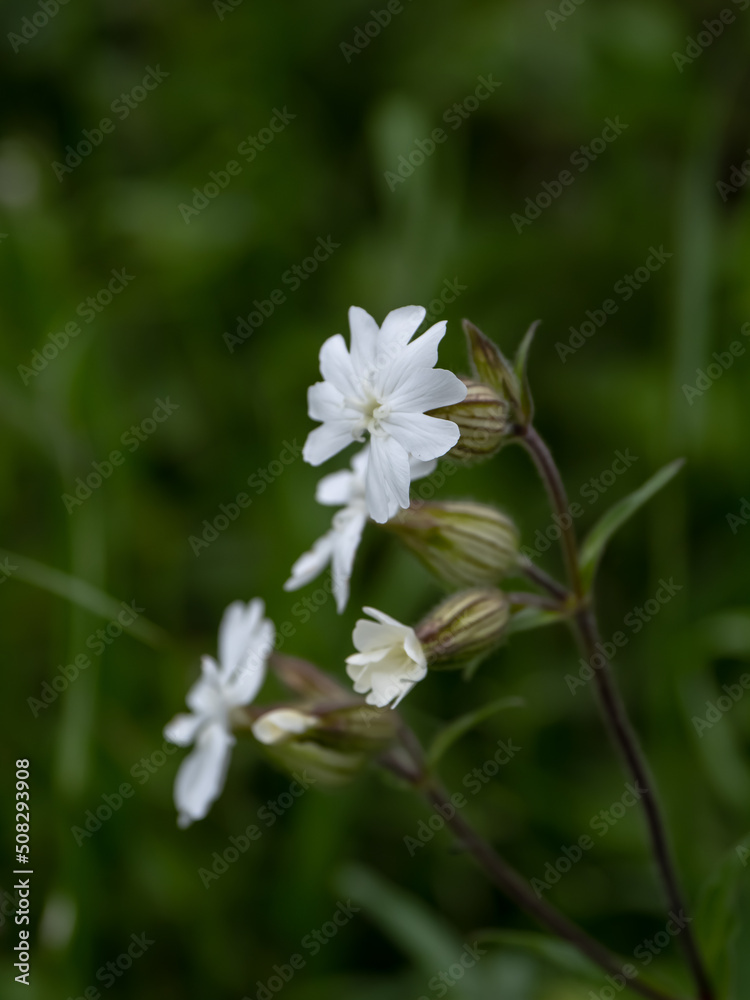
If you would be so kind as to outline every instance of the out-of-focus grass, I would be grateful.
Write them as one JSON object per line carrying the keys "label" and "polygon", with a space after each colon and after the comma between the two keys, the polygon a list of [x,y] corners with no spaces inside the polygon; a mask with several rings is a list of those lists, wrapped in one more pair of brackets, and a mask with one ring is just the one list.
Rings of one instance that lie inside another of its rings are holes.
{"label": "out-of-focus grass", "polygon": [[[285,648],[342,675],[353,624],[364,602],[412,622],[440,595],[422,570],[371,525],[356,563],[351,604],[340,618],[329,600],[312,613],[281,588],[292,562],[325,528],[331,513],[311,500],[319,472],[297,460],[274,473],[285,442],[301,444],[309,428],[305,399],[323,338],[345,329],[348,305],[361,304],[377,317],[406,302],[431,303],[451,284],[462,290],[438,317],[449,319],[440,363],[466,371],[459,320],[467,314],[510,352],[532,319],[543,320],[530,361],[539,422],[585,512],[579,531],[673,457],[686,456],[686,471],[615,539],[602,565],[598,593],[604,636],[629,629],[615,665],[661,786],[689,896],[694,900],[750,826],[747,761],[750,700],[699,737],[692,722],[748,669],[747,574],[750,528],[726,523],[748,494],[748,355],[689,405],[682,387],[730,345],[750,318],[748,201],[744,187],[724,203],[715,185],[748,156],[747,14],[681,73],[672,59],[717,11],[708,4],[585,3],[553,31],[541,3],[477,1],[431,8],[412,2],[349,63],[340,49],[371,16],[368,4],[238,6],[221,18],[209,3],[67,5],[15,54],[7,36],[38,8],[11,0],[3,7],[3,126],[0,144],[0,421],[0,546],[138,606],[170,639],[156,649],[125,633],[97,656],[86,643],[111,612],[67,600],[16,575],[2,585],[4,787],[10,788],[15,757],[32,759],[35,923],[31,998],[81,995],[141,931],[156,942],[119,982],[121,992],[146,998],[251,996],[335,909],[347,864],[357,861],[383,889],[283,989],[289,999],[433,996],[427,972],[398,933],[396,885],[461,942],[481,927],[531,928],[439,834],[412,859],[403,844],[425,816],[420,804],[371,773],[336,794],[311,790],[207,890],[197,875],[288,786],[245,742],[237,748],[225,792],[206,822],[177,830],[170,789],[181,751],[140,782],[139,760],[161,761],[163,723],[181,708],[201,652],[212,652],[221,611],[230,600],[262,595],[275,622],[296,627]],[[570,695],[563,676],[578,670],[577,655],[562,628],[518,635],[466,685],[455,675],[434,676],[406,699],[404,713],[426,739],[459,713],[503,697],[523,697],[526,706],[491,718],[453,747],[442,764],[451,788],[491,755],[498,738],[513,738],[524,750],[467,807],[473,821],[531,879],[623,792],[625,781],[587,690]],[[632,811],[548,895],[625,957],[664,926],[663,906],[639,817]],[[441,494],[497,501],[517,519],[527,544],[550,523],[542,493],[521,452],[507,451],[490,464],[454,475]],[[517,1000],[572,1000],[590,988],[524,950],[499,948],[495,981]],[[520,235],[510,220],[618,115],[628,128]],[[78,848],[70,829],[127,780],[136,793]],[[70,515],[61,497],[118,447],[127,460]],[[384,177],[433,129],[443,126],[449,138],[392,192]],[[188,541],[243,490],[254,502],[197,557]],[[83,651],[92,665],[35,718],[27,702]],[[188,224],[178,209],[235,157],[242,172]],[[60,181],[51,165],[108,115],[116,128]],[[276,289],[286,298],[232,354],[222,336]],[[563,362],[557,349],[609,297],[619,306],[601,329]],[[654,593],[664,577],[683,589],[637,633],[622,623]],[[267,126],[277,108],[296,116],[250,164],[236,151],[245,138]],[[502,84],[457,129],[443,117],[490,73]],[[167,396],[179,408],[131,453],[121,439]],[[661,245],[673,256],[627,301],[615,288]],[[78,309],[123,267],[134,279],[88,324]],[[170,75],[122,120],[111,104],[140,83],[150,65]],[[19,373],[69,321],[82,331],[36,375]],[[638,458],[604,495],[580,491],[611,466],[618,448]],[[297,289],[286,274],[309,257],[320,239],[340,244]],[[5,920],[1,995],[10,996],[13,925]],[[682,981],[674,945],[659,960],[662,975]],[[742,997],[750,979],[746,956],[732,996]],[[4,813],[4,857],[10,857],[10,813]],[[735,952],[750,955],[745,921]],[[541,559],[551,572],[560,568],[553,549]],[[747,913],[747,871],[737,885]]]}

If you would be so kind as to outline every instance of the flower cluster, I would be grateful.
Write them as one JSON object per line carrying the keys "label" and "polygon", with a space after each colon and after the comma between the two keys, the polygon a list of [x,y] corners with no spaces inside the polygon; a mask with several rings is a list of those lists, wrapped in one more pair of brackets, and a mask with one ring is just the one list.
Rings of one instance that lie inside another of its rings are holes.
{"label": "flower cluster", "polygon": [[[508,405],[495,386],[459,378],[451,372],[436,368],[438,345],[445,334],[445,321],[414,338],[426,310],[412,305],[390,312],[380,327],[364,309],[350,308],[350,348],[340,334],[327,339],[320,351],[321,380],[308,389],[309,416],[321,424],[309,434],[302,455],[308,463],[318,466],[354,442],[365,445],[352,455],[349,468],[321,478],[315,496],[318,503],[337,508],[330,529],[295,562],[283,589],[295,590],[306,585],[330,565],[333,593],[339,614],[346,608],[355,556],[368,519],[389,528],[448,589],[469,587],[444,602],[413,628],[373,608],[364,608],[369,618],[357,621],[352,637],[356,651],[346,659],[346,671],[353,684],[353,695],[311,664],[274,654],[275,630],[260,599],[230,604],[220,624],[218,660],[203,656],[201,675],[187,694],[188,713],[178,715],[164,728],[167,740],[193,749],[179,767],[174,793],[180,827],[205,817],[224,785],[235,732],[248,732],[273,760],[288,768],[304,764],[325,782],[345,780],[394,739],[395,723],[391,712],[432,667],[440,670],[479,660],[498,645],[509,618],[509,601],[494,585],[516,567],[519,537],[512,521],[495,509],[469,502],[411,504],[410,482],[434,472],[439,458],[449,453],[457,460],[470,462],[491,455],[501,446],[508,427]],[[271,665],[284,685],[300,696],[297,702],[258,707],[254,704]]]}

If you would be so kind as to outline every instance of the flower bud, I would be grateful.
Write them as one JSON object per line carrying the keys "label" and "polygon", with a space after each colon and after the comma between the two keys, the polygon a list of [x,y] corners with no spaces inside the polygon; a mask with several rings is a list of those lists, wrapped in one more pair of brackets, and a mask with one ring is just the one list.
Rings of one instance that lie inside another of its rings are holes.
{"label": "flower bud", "polygon": [[268,746],[298,742],[312,742],[345,752],[381,752],[396,736],[396,723],[392,712],[367,705],[359,699],[350,696],[344,706],[337,702],[278,707],[270,709],[255,719],[252,725],[253,734],[258,741]]}
{"label": "flower bud", "polygon": [[449,669],[460,667],[482,658],[491,652],[501,643],[510,612],[508,600],[501,591],[494,589],[471,589],[452,595],[434,609],[415,630],[421,643],[430,668]]}
{"label": "flower bud", "polygon": [[390,520],[387,525],[436,577],[449,587],[478,586],[492,584],[512,572],[516,564],[519,546],[519,533],[512,520],[493,507],[468,501],[422,502],[417,501]]}
{"label": "flower bud", "polygon": [[468,320],[463,320],[463,326],[466,337],[470,361],[476,378],[494,388],[500,397],[514,404],[520,400],[520,388],[513,367],[494,342],[487,337],[482,331]]}
{"label": "flower bud", "polygon": [[362,754],[337,751],[312,741],[288,741],[266,747],[266,754],[281,769],[290,773],[298,780],[300,771],[308,782],[325,786],[338,786],[354,779],[367,760],[366,755]]}
{"label": "flower bud", "polygon": [[489,458],[499,450],[508,431],[509,419],[509,405],[490,385],[462,378],[468,390],[465,399],[460,403],[430,411],[429,415],[450,420],[458,426],[461,435],[457,444],[446,455],[458,462],[469,464]]}

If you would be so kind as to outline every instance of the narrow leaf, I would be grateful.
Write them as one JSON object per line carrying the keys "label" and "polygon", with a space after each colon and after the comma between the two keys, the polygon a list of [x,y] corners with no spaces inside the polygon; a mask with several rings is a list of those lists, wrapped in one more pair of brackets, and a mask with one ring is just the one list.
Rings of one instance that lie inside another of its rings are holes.
{"label": "narrow leaf", "polygon": [[569,943],[535,932],[510,931],[498,929],[487,929],[479,932],[477,936],[478,941],[501,945],[509,949],[528,952],[576,977],[591,981],[601,981],[603,974],[601,969],[583,955]]}
{"label": "narrow leaf", "polygon": [[514,370],[520,389],[520,399],[521,409],[526,419],[530,424],[534,414],[534,405],[528,377],[528,357],[535,334],[540,322],[536,320],[528,329],[517,351],[514,361]]}
{"label": "narrow leaf", "polygon": [[[4,560],[10,575],[50,593],[68,600],[105,619],[115,619],[123,612],[123,604],[88,582],[23,556],[0,549],[0,559]],[[161,648],[169,643],[169,635],[140,614],[131,625],[123,625],[123,629],[152,648]]]}
{"label": "narrow leaf", "polygon": [[495,343],[466,318],[462,323],[467,340],[468,350],[474,374],[477,380],[491,387],[503,398],[509,398],[517,403],[519,391],[515,375],[510,364]]}
{"label": "narrow leaf", "polygon": [[608,510],[591,530],[583,544],[581,552],[581,568],[584,585],[589,588],[593,580],[598,563],[608,542],[617,530],[660,490],[670,482],[683,466],[685,459],[677,459],[660,470],[637,490],[621,500]]}
{"label": "narrow leaf", "polygon": [[357,864],[343,866],[336,878],[336,888],[343,896],[362,906],[383,932],[430,977],[457,957],[462,950],[463,942],[442,917],[433,913],[423,902],[368,868]]}
{"label": "narrow leaf", "polygon": [[727,1000],[732,995],[734,954],[733,944],[739,929],[738,888],[750,855],[747,837],[738,846],[727,853],[719,867],[702,890],[696,912],[696,932],[709,973],[717,987],[719,1000]]}
{"label": "narrow leaf", "polygon": [[532,607],[526,607],[512,615],[505,630],[506,636],[516,633],[543,627],[563,621],[567,617],[564,613],[556,611],[550,611]]}
{"label": "narrow leaf", "polygon": [[525,700],[518,697],[504,697],[481,707],[460,717],[441,730],[433,741],[427,755],[428,764],[432,767],[436,766],[447,750],[464,734],[484,720],[507,708],[520,707],[525,706]]}

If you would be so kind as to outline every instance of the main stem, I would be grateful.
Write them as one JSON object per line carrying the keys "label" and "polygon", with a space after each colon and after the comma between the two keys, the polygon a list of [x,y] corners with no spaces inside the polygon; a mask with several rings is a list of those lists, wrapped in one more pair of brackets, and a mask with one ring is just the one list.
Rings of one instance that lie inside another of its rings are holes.
{"label": "main stem", "polygon": [[[541,924],[572,945],[607,974],[622,977],[623,962],[545,900],[536,895],[522,876],[498,855],[488,842],[483,839],[457,810],[444,788],[425,771],[421,747],[412,731],[402,723],[400,730],[400,738],[407,755],[405,760],[389,752],[379,762],[423,794],[427,801],[445,821],[464,848],[471,854],[493,883],[521,908]],[[674,1000],[671,996],[646,983],[628,979],[628,987],[650,1000]]]}
{"label": "main stem", "polygon": [[[533,427],[519,428],[518,437],[533,459],[547,490],[554,511],[560,516],[561,542],[571,585],[579,601],[579,608],[570,620],[579,642],[589,662],[596,653],[605,661],[594,673],[599,700],[612,737],[620,751],[640,791],[640,799],[645,815],[654,854],[671,908],[687,915],[687,908],[672,855],[663,814],[649,766],[629,718],[625,704],[619,692],[609,660],[597,645],[600,640],[596,616],[590,604],[584,597],[575,531],[569,515],[566,492],[558,469],[546,444]],[[691,928],[687,925],[680,937],[687,960],[699,991],[699,1000],[714,1000],[714,993]]]}

